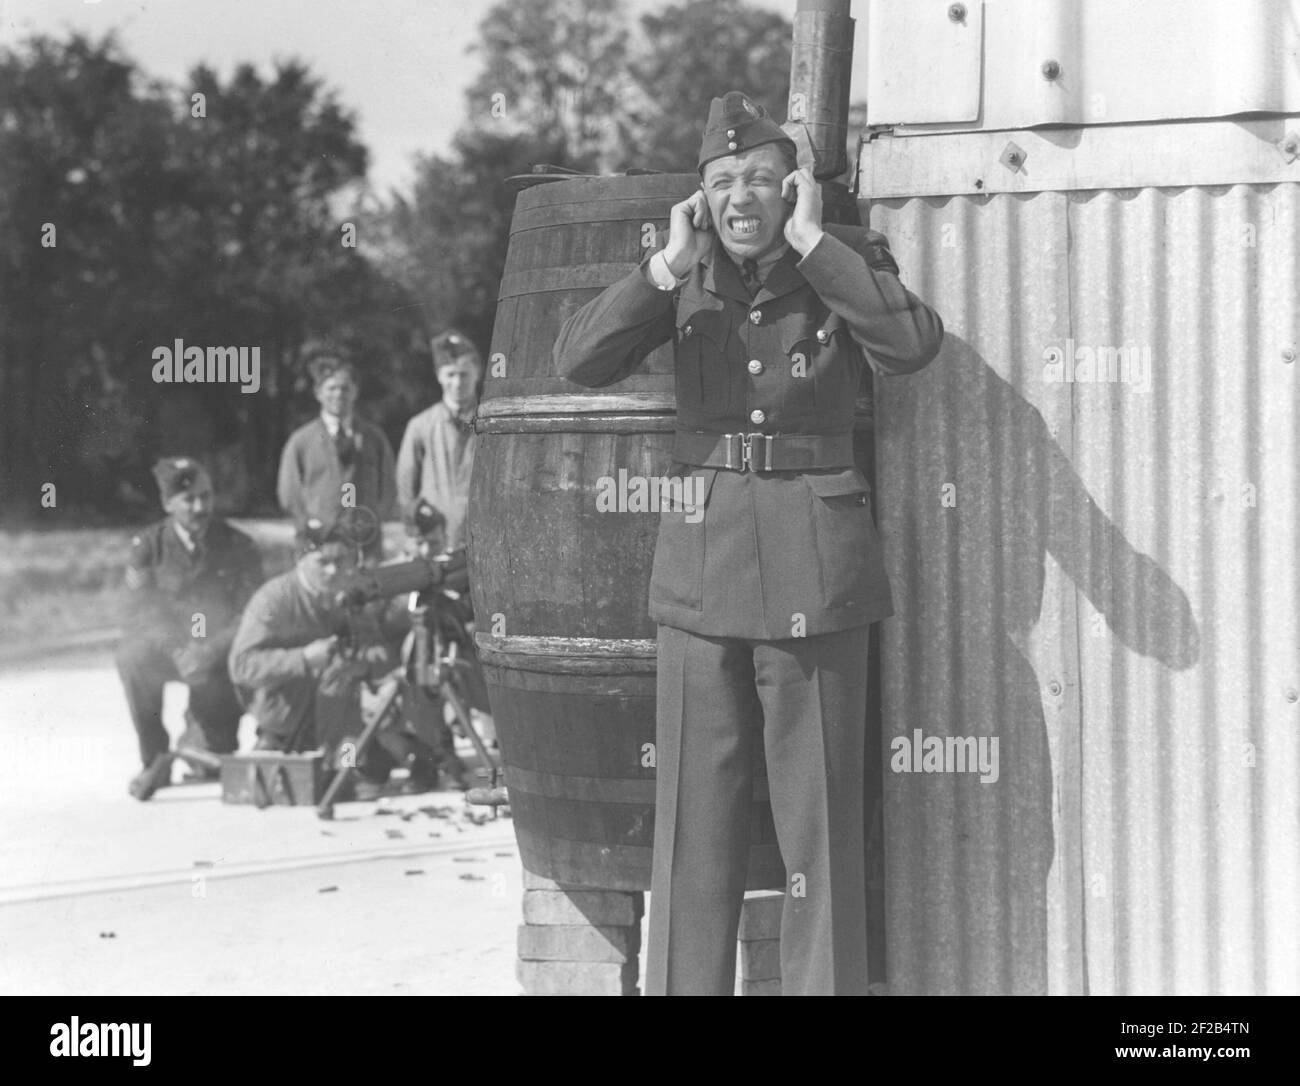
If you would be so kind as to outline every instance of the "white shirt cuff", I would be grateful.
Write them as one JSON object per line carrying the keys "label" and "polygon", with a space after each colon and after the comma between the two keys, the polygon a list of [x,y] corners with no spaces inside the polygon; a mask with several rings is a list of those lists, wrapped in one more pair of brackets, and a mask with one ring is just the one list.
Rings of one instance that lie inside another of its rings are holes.
{"label": "white shirt cuff", "polygon": [[668,291],[674,290],[690,277],[685,275],[679,279],[672,274],[668,266],[664,253],[661,249],[651,257],[648,266],[648,270],[651,280],[658,289]]}

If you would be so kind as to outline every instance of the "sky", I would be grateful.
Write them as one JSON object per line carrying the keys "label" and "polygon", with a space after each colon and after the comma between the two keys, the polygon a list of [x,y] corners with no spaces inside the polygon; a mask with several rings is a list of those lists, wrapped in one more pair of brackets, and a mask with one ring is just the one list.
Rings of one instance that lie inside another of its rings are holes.
{"label": "sky", "polygon": [[[464,115],[464,91],[479,70],[480,60],[467,51],[493,0],[0,0],[0,44],[10,45],[37,32],[60,36],[71,28],[96,37],[115,29],[126,52],[147,74],[179,83],[198,62],[206,62],[226,78],[239,62],[253,62],[265,73],[274,59],[301,58],[337,92],[342,103],[357,114],[361,139],[371,150],[370,183],[379,192],[408,187],[414,154],[445,152]],[[667,6],[667,0],[623,0],[632,17]],[[794,17],[796,0],[749,0],[751,4]],[[863,30],[858,0],[858,40],[861,45]]]}

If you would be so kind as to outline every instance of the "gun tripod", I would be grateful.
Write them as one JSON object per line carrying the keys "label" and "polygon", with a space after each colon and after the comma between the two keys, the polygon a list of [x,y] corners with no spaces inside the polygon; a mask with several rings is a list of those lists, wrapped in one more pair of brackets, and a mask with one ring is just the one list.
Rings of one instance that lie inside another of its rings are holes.
{"label": "gun tripod", "polygon": [[413,626],[404,646],[402,664],[377,684],[386,687],[374,712],[357,741],[353,757],[339,768],[316,809],[319,818],[332,819],[337,796],[347,785],[370,746],[384,729],[400,724],[404,707],[410,708],[417,699],[426,698],[451,706],[459,725],[476,750],[490,776],[490,787],[470,789],[466,794],[469,802],[497,807],[507,802],[501,782],[501,767],[475,727],[469,707],[470,701],[466,689],[466,671],[475,664],[460,654],[461,644],[472,644],[466,623],[458,612],[458,600],[439,590],[412,591],[409,607]]}

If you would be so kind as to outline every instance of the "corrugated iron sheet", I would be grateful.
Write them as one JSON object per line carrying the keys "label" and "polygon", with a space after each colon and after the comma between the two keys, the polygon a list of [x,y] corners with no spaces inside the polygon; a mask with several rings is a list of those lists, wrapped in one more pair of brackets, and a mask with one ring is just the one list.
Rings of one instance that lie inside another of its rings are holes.
{"label": "corrugated iron sheet", "polygon": [[[895,993],[1300,993],[1300,626],[1300,437],[1299,184],[892,199],[870,205],[870,224],[890,237],[906,283],[942,313],[949,335],[941,356],[921,375],[877,382],[879,516],[899,614],[882,625],[889,984]],[[976,773],[901,772],[894,742],[931,736],[998,738],[999,779],[982,784]]]}
{"label": "corrugated iron sheet", "polygon": [[[865,78],[855,82],[866,91],[868,124],[881,125],[1009,130],[1047,124],[1110,124],[1186,118],[1222,117],[1259,112],[1294,112],[1300,108],[1300,69],[1294,62],[1300,42],[1300,0],[993,0],[955,5],[914,0],[870,0],[857,34],[866,43]],[[954,19],[953,6],[965,9]]]}

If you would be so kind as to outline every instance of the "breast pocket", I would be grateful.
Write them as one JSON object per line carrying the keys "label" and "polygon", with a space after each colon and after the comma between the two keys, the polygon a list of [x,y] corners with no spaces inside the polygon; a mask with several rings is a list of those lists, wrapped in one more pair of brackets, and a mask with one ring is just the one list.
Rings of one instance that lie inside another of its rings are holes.
{"label": "breast pocket", "polygon": [[707,510],[718,469],[673,464],[662,489],[660,523],[650,587],[650,601],[698,610],[703,607],[703,574],[705,559]]}
{"label": "breast pocket", "polygon": [[840,409],[857,394],[860,354],[844,319],[837,314],[831,313],[819,319],[812,314],[794,312],[784,321],[781,327],[783,346],[789,359],[791,377],[796,379],[795,389],[799,388],[797,380],[806,378],[808,395],[798,398],[822,411]]}
{"label": "breast pocket", "polygon": [[679,309],[677,321],[677,376],[676,383],[679,412],[683,406],[715,407],[726,400],[730,390],[730,378],[726,363],[726,352],[729,336],[729,322],[721,310],[698,309],[688,314]]}
{"label": "breast pocket", "polygon": [[804,474],[804,479],[810,491],[811,513],[822,580],[824,606],[834,608],[867,603],[872,593],[872,575],[881,568],[880,544],[871,517],[869,483],[856,467],[822,474]]}

